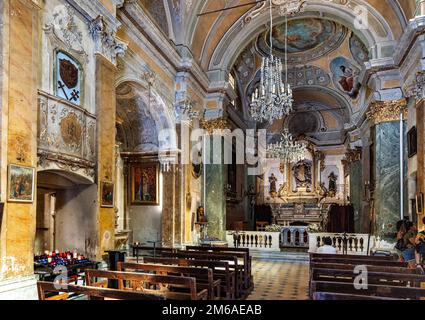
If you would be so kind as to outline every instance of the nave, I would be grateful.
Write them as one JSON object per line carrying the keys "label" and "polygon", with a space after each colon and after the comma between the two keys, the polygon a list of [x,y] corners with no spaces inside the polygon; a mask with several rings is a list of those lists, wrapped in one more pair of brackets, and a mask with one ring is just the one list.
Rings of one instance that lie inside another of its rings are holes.
{"label": "nave", "polygon": [[[295,300],[360,299],[421,299],[423,260],[425,256],[425,37],[425,0],[9,0],[0,1],[0,300],[70,300],[77,299],[166,300]],[[357,270],[368,270],[369,289],[356,290]]]}

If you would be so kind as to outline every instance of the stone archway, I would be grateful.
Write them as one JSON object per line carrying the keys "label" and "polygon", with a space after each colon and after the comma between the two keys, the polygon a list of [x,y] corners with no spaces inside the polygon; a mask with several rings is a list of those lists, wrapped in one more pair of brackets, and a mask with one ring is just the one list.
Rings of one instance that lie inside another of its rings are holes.
{"label": "stone archway", "polygon": [[131,198],[132,187],[131,168],[133,164],[145,162],[156,163],[161,162],[160,155],[167,152],[177,153],[177,136],[174,115],[162,98],[154,89],[150,90],[140,82],[130,81],[122,81],[117,87],[117,142],[121,144],[122,157],[124,161],[122,169],[118,168],[118,179],[122,179],[123,183],[116,183],[124,186],[124,205],[122,205],[127,221],[126,225],[133,232],[133,241],[144,242],[161,239],[165,245],[173,245],[175,240],[175,229],[179,222],[180,209],[179,204],[179,192],[180,184],[175,170],[159,172],[159,205],[139,205],[132,203]]}
{"label": "stone archway", "polygon": [[97,186],[87,178],[76,173],[64,170],[43,170],[38,172],[37,177],[37,221],[35,243],[35,253],[38,254],[46,250],[50,251],[57,250],[63,251],[76,249],[79,252],[83,253],[88,257],[92,258],[96,257],[97,240],[96,236],[97,232],[97,209],[96,204],[93,200],[97,194]]}

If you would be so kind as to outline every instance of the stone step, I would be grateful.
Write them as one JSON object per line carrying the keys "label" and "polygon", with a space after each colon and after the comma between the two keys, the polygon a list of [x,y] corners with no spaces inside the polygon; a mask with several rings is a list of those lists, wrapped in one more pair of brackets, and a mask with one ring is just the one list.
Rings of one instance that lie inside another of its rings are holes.
{"label": "stone step", "polygon": [[271,261],[294,262],[303,262],[308,263],[309,261],[309,257],[308,253],[302,252],[270,252],[257,250],[253,250],[251,249],[250,251],[251,255],[254,260],[266,260]]}

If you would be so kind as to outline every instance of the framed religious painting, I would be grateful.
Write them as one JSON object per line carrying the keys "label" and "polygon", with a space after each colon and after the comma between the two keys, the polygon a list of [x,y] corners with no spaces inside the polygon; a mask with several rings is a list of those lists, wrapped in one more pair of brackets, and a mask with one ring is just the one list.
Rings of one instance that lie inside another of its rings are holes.
{"label": "framed religious painting", "polygon": [[157,206],[160,204],[159,197],[159,164],[155,163],[142,163],[138,164],[132,164],[131,169],[131,205]]}
{"label": "framed religious painting", "polygon": [[416,197],[416,211],[418,215],[423,215],[424,213],[424,194],[422,193],[418,193]]}
{"label": "framed religious painting", "polygon": [[408,150],[408,157],[410,158],[417,154],[417,131],[416,127],[413,127],[413,128],[409,130],[407,134]]}
{"label": "framed religious painting", "polygon": [[10,164],[8,170],[8,201],[11,202],[32,203],[34,200],[35,176],[35,169],[31,167],[25,167],[25,166]]}
{"label": "framed religious painting", "polygon": [[113,208],[114,206],[114,184],[110,182],[105,181],[101,181],[101,207],[109,208]]}

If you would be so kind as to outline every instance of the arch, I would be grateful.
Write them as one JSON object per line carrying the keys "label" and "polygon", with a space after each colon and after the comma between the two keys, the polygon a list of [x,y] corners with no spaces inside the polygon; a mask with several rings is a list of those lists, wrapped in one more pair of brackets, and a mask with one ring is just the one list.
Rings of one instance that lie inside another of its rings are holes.
{"label": "arch", "polygon": [[[395,38],[387,21],[370,5],[363,3],[360,4],[368,6],[370,21],[368,29],[360,30],[356,30],[354,23],[356,15],[354,11],[347,7],[328,2],[324,3],[311,3],[306,6],[306,11],[302,14],[296,16],[295,19],[312,17],[331,20],[339,23],[354,31],[355,34],[365,43],[369,50],[372,58],[376,59],[384,57],[384,50],[380,50],[381,47],[390,47],[394,45]],[[246,25],[239,19],[226,34],[217,46],[209,62],[209,71],[222,71],[220,74],[215,76],[215,81],[225,81],[225,72],[231,68],[240,54],[250,42],[267,29],[267,24],[269,20],[268,13],[264,12],[257,17],[250,24]],[[285,17],[276,17],[276,24],[282,23]],[[209,57],[203,57],[204,60]]]}
{"label": "arch", "polygon": [[[131,149],[125,151],[133,151],[150,153],[164,151],[173,151],[177,149],[177,139],[174,116],[166,105],[164,101],[154,88],[152,88],[149,96],[148,86],[139,80],[122,79],[117,84],[116,88],[117,92],[117,113],[119,125],[117,135],[125,136],[126,147]],[[129,115],[128,113],[135,113]]]}
{"label": "arch", "polygon": [[43,169],[37,171],[37,183],[38,187],[41,184],[48,185],[54,187],[66,188],[77,185],[90,185],[94,182],[84,176],[77,173],[78,172],[73,172],[65,170],[55,169]]}

